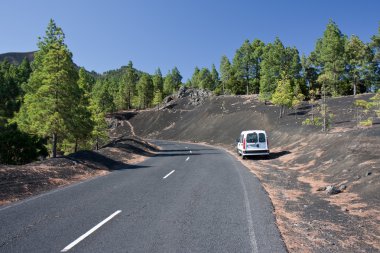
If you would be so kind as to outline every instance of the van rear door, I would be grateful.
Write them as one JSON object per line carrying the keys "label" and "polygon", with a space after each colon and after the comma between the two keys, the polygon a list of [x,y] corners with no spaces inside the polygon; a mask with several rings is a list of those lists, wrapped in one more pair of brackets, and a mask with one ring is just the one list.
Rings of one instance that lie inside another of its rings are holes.
{"label": "van rear door", "polygon": [[267,143],[267,137],[265,133],[264,132],[260,132],[259,134],[258,132],[258,137],[259,147],[260,149],[267,150],[269,149]]}
{"label": "van rear door", "polygon": [[263,132],[253,132],[248,134],[247,135],[247,146],[246,150],[248,151],[259,150],[266,150],[268,149],[267,145],[266,134]]}

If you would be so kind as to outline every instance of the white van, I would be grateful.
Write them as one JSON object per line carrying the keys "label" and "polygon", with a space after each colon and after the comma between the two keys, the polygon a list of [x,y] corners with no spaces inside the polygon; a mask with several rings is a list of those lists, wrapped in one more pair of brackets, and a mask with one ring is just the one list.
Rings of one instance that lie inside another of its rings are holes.
{"label": "white van", "polygon": [[269,155],[270,151],[269,150],[268,136],[264,130],[247,130],[241,132],[240,136],[237,140],[237,153],[243,157],[247,156],[260,155]]}

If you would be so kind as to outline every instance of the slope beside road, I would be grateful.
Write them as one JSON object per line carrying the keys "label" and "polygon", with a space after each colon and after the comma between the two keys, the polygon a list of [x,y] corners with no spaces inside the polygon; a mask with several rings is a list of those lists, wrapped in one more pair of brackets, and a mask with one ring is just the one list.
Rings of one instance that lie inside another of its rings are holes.
{"label": "slope beside road", "polygon": [[0,211],[0,252],[178,252],[287,252],[275,223],[272,206],[269,198],[256,177],[231,156],[222,150],[198,145],[163,141],[153,142],[163,149],[155,156],[133,167],[123,166],[108,175],[68,187],[4,207]]}

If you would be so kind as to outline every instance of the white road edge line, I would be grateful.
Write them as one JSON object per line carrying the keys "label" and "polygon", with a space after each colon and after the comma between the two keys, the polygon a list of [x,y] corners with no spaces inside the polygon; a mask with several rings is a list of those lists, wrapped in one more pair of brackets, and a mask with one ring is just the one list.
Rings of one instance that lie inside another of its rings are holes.
{"label": "white road edge line", "polygon": [[186,161],[188,161],[190,158],[191,157],[187,157]]}
{"label": "white road edge line", "polygon": [[190,152],[191,153],[192,153],[191,149]]}
{"label": "white road edge line", "polygon": [[236,162],[234,162],[234,166],[239,176],[241,185],[243,189],[244,198],[246,213],[247,220],[250,239],[250,243],[252,248],[252,252],[254,253],[258,253],[259,252],[258,250],[257,241],[254,229],[253,221],[252,217],[251,208],[248,196],[248,194],[244,181],[243,177],[240,172],[239,168],[237,167]]}
{"label": "white road edge line", "polygon": [[102,226],[117,215],[123,211],[119,210],[112,214],[107,218],[101,222],[84,234],[61,250],[61,252],[66,252],[68,251],[76,245],[87,237],[94,232],[99,228]]}
{"label": "white road edge line", "polygon": [[162,178],[165,179],[171,175],[171,174],[175,172],[175,170],[173,170],[165,176]]}

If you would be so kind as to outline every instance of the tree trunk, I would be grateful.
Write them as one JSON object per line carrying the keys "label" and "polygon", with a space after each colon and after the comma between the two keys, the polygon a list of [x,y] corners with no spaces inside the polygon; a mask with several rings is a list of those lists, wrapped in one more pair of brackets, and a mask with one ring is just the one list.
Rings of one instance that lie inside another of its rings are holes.
{"label": "tree trunk", "polygon": [[357,85],[356,84],[356,78],[354,79],[353,88],[353,95],[356,96],[356,91],[357,93],[356,89]]}
{"label": "tree trunk", "polygon": [[323,87],[323,130],[322,128],[323,132],[326,132],[327,126],[326,128],[326,124],[327,110],[326,99],[325,84]]}
{"label": "tree trunk", "polygon": [[99,139],[97,136],[96,141],[96,150],[99,150]]}
{"label": "tree trunk", "polygon": [[249,95],[249,84],[246,85],[247,95]]}
{"label": "tree trunk", "polygon": [[53,138],[52,143],[53,141],[52,146],[52,154],[53,158],[56,158],[57,150],[57,134],[55,133],[53,133]]}
{"label": "tree trunk", "polygon": [[75,145],[74,152],[77,152],[78,150],[78,138],[76,138],[75,141]]}

